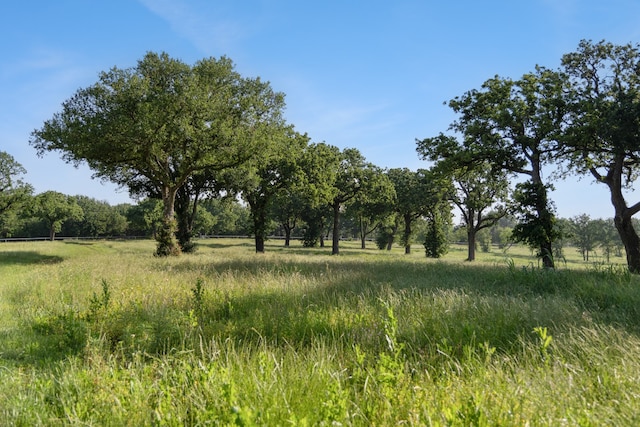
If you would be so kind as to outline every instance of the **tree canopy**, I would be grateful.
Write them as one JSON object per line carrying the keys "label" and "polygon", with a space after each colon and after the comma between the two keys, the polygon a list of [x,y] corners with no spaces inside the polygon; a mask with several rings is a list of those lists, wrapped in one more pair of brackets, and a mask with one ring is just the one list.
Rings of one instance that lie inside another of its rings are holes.
{"label": "tree canopy", "polygon": [[54,191],[48,191],[36,195],[33,207],[34,215],[44,221],[49,229],[49,237],[52,242],[55,238],[56,233],[60,232],[64,222],[68,220],[81,220],[84,216],[84,212],[73,197]]}
{"label": "tree canopy", "polygon": [[43,127],[32,132],[31,143],[41,156],[45,151],[60,151],[64,160],[77,164],[86,162],[97,176],[130,188],[140,188],[140,181],[144,181],[162,197],[164,209],[164,226],[159,238],[158,255],[164,255],[179,252],[175,237],[174,203],[177,191],[195,172],[207,169],[222,169],[241,164],[256,153],[273,126],[280,126],[285,96],[272,90],[268,82],[242,77],[235,71],[232,61],[225,57],[204,59],[191,66],[169,56],[149,52],[135,67],[126,69],[113,68],[100,74],[98,82],[77,92],[63,103],[62,110],[44,123]]}
{"label": "tree canopy", "polygon": [[23,181],[22,176],[26,173],[26,169],[19,163],[7,152],[0,151],[0,216],[18,208],[30,196],[33,191],[33,187]]}
{"label": "tree canopy", "polygon": [[[521,240],[538,247],[538,253],[547,267],[554,267],[552,244],[555,235],[554,226],[555,216],[547,196],[549,185],[543,181],[543,165],[554,162],[559,151],[558,133],[566,114],[566,108],[561,96],[566,85],[561,73],[537,67],[535,72],[525,74],[518,81],[497,76],[484,82],[480,90],[474,89],[450,101],[449,105],[460,117],[451,125],[451,129],[460,133],[463,137],[461,142],[444,135],[417,141],[417,151],[424,156],[436,160],[445,158],[459,166],[472,165],[479,162],[489,162],[494,169],[522,175],[528,179],[527,191],[535,191],[535,196],[526,200],[535,203],[526,212],[534,212],[535,230],[540,231],[533,235],[518,236]],[[531,230],[530,224],[523,224],[525,230]]]}
{"label": "tree canopy", "polygon": [[614,208],[614,222],[626,251],[628,268],[635,273],[640,273],[640,240],[632,222],[632,216],[640,212],[640,201],[629,206],[624,193],[639,176],[640,166],[640,45],[616,45],[603,41],[598,43],[582,40],[577,51],[563,56],[562,65],[571,82],[570,90],[565,98],[570,107],[570,112],[564,132],[564,156],[570,169],[580,174],[590,174],[597,182],[607,186],[611,195],[611,202]]}

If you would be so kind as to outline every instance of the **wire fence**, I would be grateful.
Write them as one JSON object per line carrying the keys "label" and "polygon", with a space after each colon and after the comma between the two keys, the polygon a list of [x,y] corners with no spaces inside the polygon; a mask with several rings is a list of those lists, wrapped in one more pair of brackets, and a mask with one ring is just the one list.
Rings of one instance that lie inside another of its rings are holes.
{"label": "wire fence", "polygon": [[[55,236],[53,240],[58,241],[90,240],[137,240],[154,239],[150,236],[110,236],[88,237],[64,236]],[[0,238],[0,243],[9,242],[47,241],[51,241],[50,237],[12,237],[10,238]],[[212,239],[216,238],[243,239],[251,238],[254,236],[240,235],[199,235],[194,237],[197,239]],[[274,235],[272,236],[268,236],[267,239],[284,240],[286,236],[280,236]],[[299,236],[293,237],[292,235],[291,240],[302,239]]]}

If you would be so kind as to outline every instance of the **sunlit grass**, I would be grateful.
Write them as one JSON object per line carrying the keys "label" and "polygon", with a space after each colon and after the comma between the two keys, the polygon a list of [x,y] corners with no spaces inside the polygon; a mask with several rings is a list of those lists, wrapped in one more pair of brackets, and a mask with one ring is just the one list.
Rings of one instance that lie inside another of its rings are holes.
{"label": "sunlit grass", "polygon": [[0,415],[10,425],[94,424],[99,425],[202,425],[206,424],[287,425],[396,425],[636,425],[640,419],[640,360],[640,280],[617,267],[580,263],[577,255],[556,271],[541,270],[528,249],[515,247],[506,252],[479,253],[476,263],[465,262],[466,248],[455,246],[443,260],[430,260],[419,247],[406,257],[399,247],[392,251],[360,250],[356,242],[344,242],[340,256],[330,256],[330,248],[308,250],[295,243],[286,250],[280,241],[269,241],[266,254],[255,254],[250,240],[202,240],[197,253],[174,258],[154,258],[152,241],[45,242],[0,244]]}

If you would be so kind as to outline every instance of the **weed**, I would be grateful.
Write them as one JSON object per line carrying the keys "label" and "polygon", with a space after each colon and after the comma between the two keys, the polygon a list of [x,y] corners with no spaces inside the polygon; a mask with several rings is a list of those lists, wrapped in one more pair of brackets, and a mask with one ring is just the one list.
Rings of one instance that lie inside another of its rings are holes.
{"label": "weed", "polygon": [[110,286],[106,279],[103,278],[101,282],[102,292],[99,297],[94,291],[93,295],[89,301],[89,319],[97,319],[100,313],[106,313],[109,307],[111,299],[111,293]]}
{"label": "weed", "polygon": [[199,319],[202,319],[203,314],[204,310],[204,299],[205,291],[204,282],[202,278],[198,278],[192,290],[191,288],[193,309]]}
{"label": "weed", "polygon": [[346,392],[342,387],[340,378],[335,374],[330,377],[329,382],[326,387],[325,394],[326,397],[319,408],[320,412],[320,417],[326,425],[339,425],[347,416],[347,410],[349,405],[348,400],[348,396]]}
{"label": "weed", "polygon": [[552,341],[552,336],[548,332],[547,327],[534,327],[533,332],[538,336],[538,347],[540,356],[543,361],[547,364],[549,363],[549,352]]}
{"label": "weed", "polygon": [[41,337],[40,341],[40,345],[33,349],[46,358],[53,357],[57,355],[78,354],[84,349],[87,342],[88,334],[88,329],[87,324],[74,310],[67,310],[64,314],[52,315],[36,319],[32,325],[33,330]]}

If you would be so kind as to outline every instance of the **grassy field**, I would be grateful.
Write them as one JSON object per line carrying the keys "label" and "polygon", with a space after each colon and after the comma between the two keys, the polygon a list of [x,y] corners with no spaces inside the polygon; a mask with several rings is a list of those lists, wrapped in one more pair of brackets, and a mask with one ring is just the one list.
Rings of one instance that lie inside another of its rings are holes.
{"label": "grassy field", "polygon": [[455,246],[443,260],[428,260],[419,246],[408,257],[398,248],[392,251],[360,250],[355,243],[345,242],[339,256],[330,256],[330,249],[281,248],[281,241],[268,241],[266,254],[256,255],[250,240],[220,239],[201,241],[197,253],[169,259],[154,258],[152,241],[42,242],[0,244],[0,425],[61,425],[139,426],[144,425],[428,425],[477,426],[640,425],[640,278],[627,273],[621,264],[583,263],[571,251],[555,272],[541,269],[528,250],[521,248],[479,254],[476,263],[464,262],[465,248]]}

